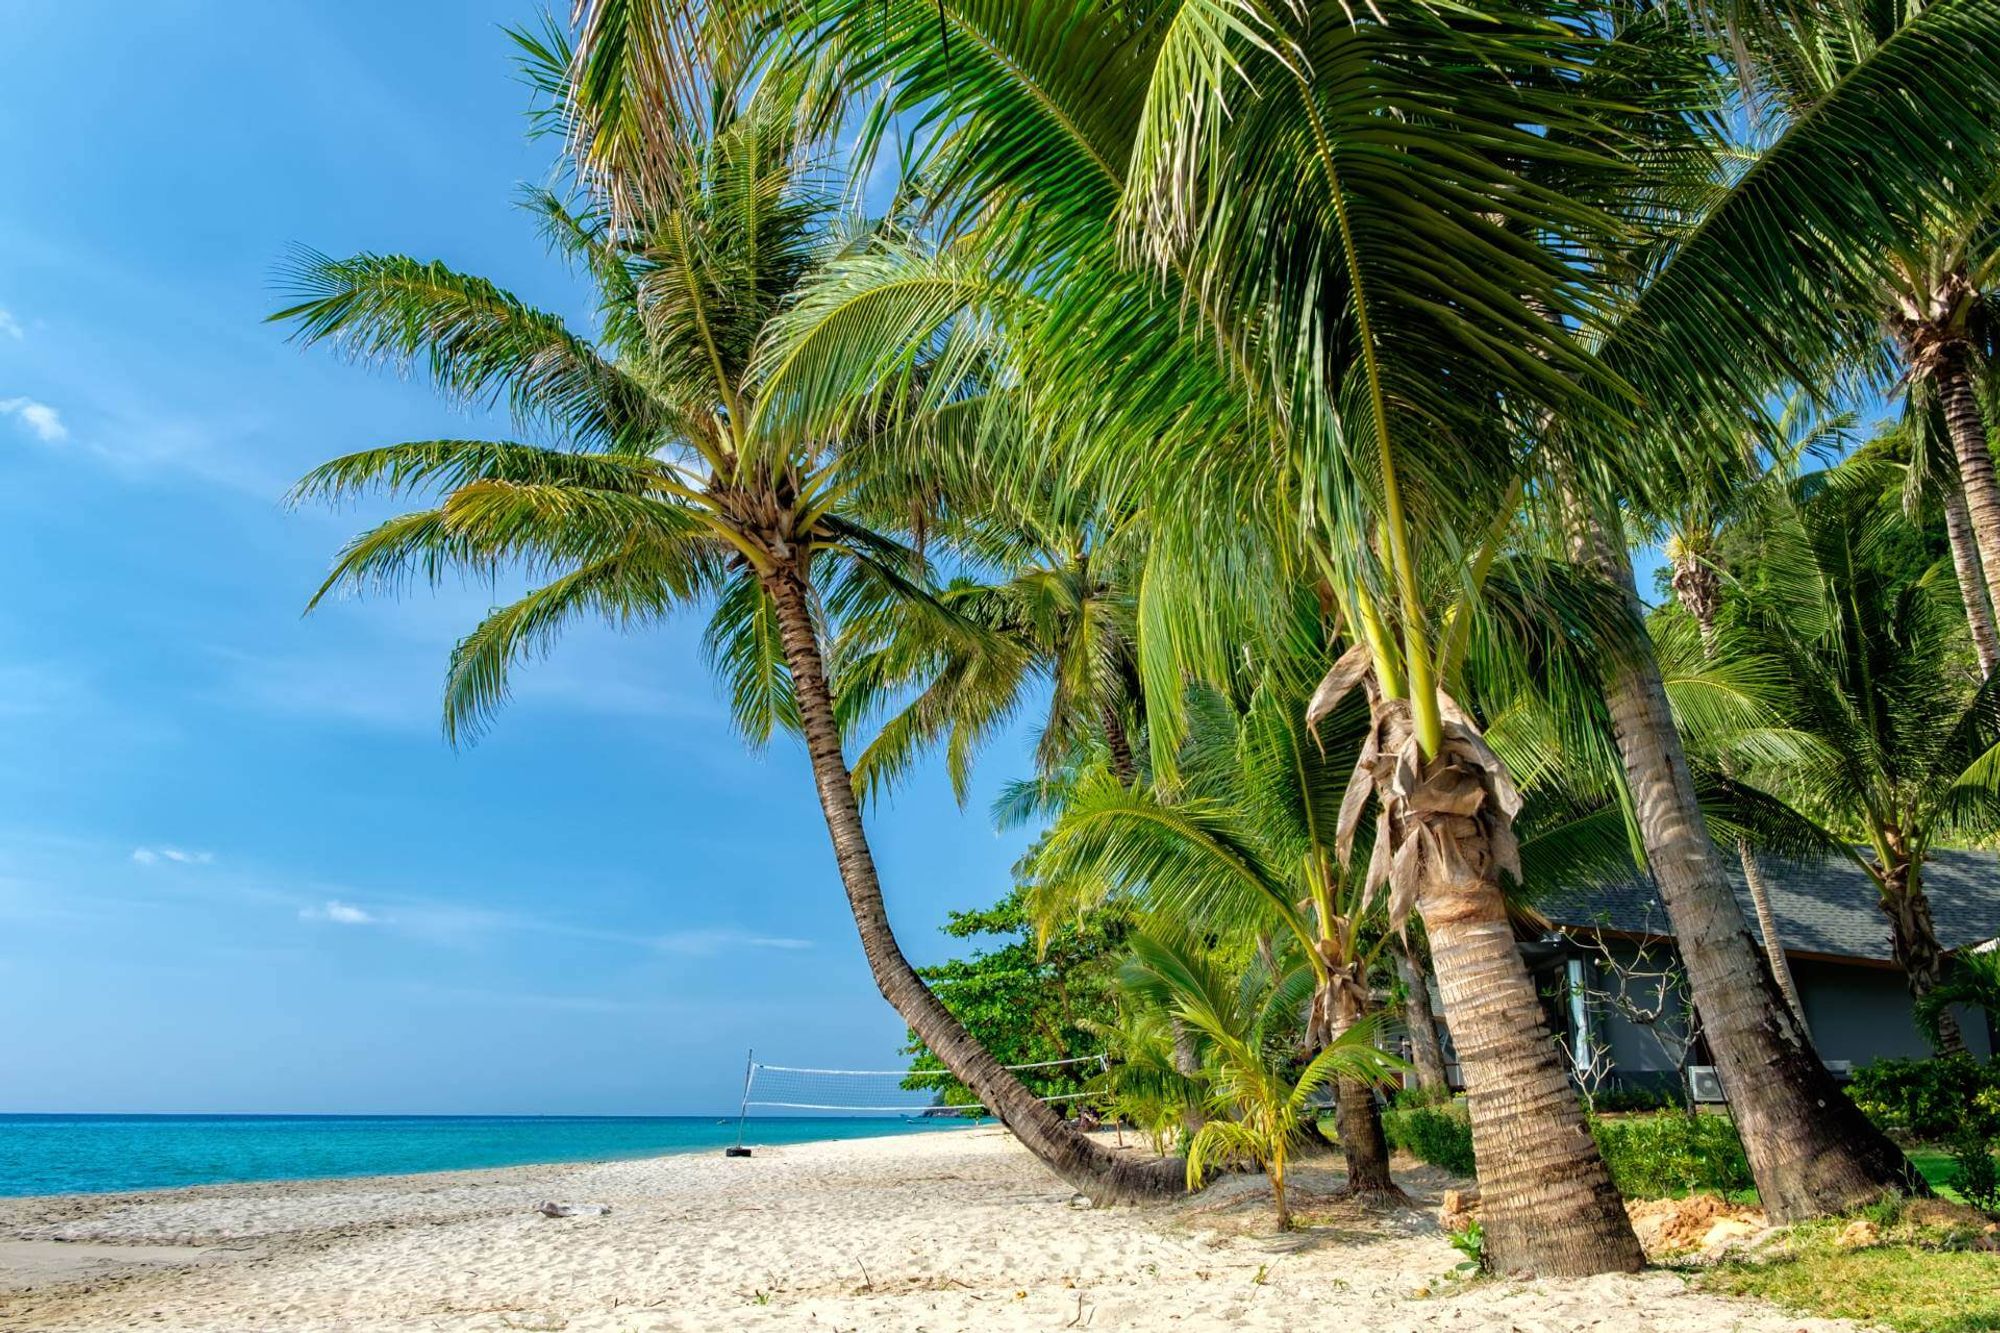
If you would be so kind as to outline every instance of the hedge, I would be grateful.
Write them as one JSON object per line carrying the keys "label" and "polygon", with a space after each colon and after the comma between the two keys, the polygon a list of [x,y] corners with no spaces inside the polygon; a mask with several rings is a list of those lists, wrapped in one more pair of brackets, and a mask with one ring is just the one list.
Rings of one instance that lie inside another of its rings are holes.
{"label": "hedge", "polygon": [[1969,1134],[1987,1138],[2000,1137],[2000,1067],[1980,1062],[1967,1054],[1927,1059],[1892,1059],[1876,1061],[1856,1070],[1848,1092],[1859,1109],[1884,1130],[1896,1136],[1924,1142],[1949,1142]]}
{"label": "hedge", "polygon": [[1718,1114],[1688,1114],[1675,1111],[1644,1115],[1594,1118],[1590,1126],[1617,1189],[1628,1198],[1648,1198],[1697,1192],[1727,1193],[1754,1189],[1754,1182],[1739,1136],[1729,1116]]}
{"label": "hedge", "polygon": [[1430,1104],[1414,1101],[1383,1111],[1382,1118],[1384,1135],[1391,1148],[1406,1151],[1420,1160],[1460,1176],[1472,1176],[1475,1169],[1469,1120],[1463,1102],[1447,1102]]}

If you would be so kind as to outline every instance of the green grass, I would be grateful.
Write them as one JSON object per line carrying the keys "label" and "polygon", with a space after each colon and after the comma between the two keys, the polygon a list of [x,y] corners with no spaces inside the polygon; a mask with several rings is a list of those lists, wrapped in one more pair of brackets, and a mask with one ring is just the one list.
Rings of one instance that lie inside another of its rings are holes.
{"label": "green grass", "polygon": [[1722,1265],[1695,1278],[1704,1289],[1765,1299],[1798,1313],[1852,1319],[1909,1333],[1972,1333],[1976,1330],[2000,1330],[2000,1255],[1894,1243],[1855,1249],[1835,1248],[1830,1228],[1819,1238],[1803,1242],[1792,1255],[1762,1262]]}
{"label": "green grass", "polygon": [[1955,1167],[1952,1159],[1947,1152],[1938,1148],[1911,1148],[1906,1150],[1907,1157],[1939,1196],[1955,1202],[1964,1202],[1963,1198],[1949,1184],[1954,1175]]}

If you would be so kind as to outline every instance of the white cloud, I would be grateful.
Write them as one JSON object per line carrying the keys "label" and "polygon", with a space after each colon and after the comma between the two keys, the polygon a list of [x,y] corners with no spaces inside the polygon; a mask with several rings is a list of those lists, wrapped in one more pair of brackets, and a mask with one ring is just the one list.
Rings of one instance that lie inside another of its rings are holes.
{"label": "white cloud", "polygon": [[44,442],[57,443],[67,439],[69,433],[56,408],[24,396],[0,399],[0,414],[12,415]]}
{"label": "white cloud", "polygon": [[302,920],[353,926],[380,924],[381,918],[357,906],[335,899],[330,899],[320,906],[302,908],[299,915]]}
{"label": "white cloud", "polygon": [[8,337],[18,341],[25,338],[24,329],[16,317],[4,307],[0,307],[0,336]]}
{"label": "white cloud", "polygon": [[184,865],[210,865],[215,859],[213,852],[189,850],[171,846],[156,846],[142,846],[134,849],[130,856],[133,861],[142,865],[152,865],[163,861]]}
{"label": "white cloud", "polygon": [[654,946],[664,952],[687,956],[709,956],[742,949],[804,950],[815,947],[810,940],[792,937],[768,936],[731,928],[702,928],[671,932],[653,939]]}

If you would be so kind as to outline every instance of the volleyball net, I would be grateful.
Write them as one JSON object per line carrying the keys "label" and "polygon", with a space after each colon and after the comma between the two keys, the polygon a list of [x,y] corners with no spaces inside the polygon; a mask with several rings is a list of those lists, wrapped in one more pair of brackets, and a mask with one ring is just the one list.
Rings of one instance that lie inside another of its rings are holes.
{"label": "volleyball net", "polygon": [[[944,1070],[860,1070],[785,1066],[755,1061],[754,1053],[747,1059],[739,1121],[738,1148],[742,1148],[743,1126],[751,1114],[862,1116],[900,1116],[910,1119],[990,1119],[992,1110],[972,1098],[954,1076]],[[1055,1060],[1005,1066],[1038,1093],[1037,1100],[1066,1108],[1102,1097],[1104,1092],[1088,1084],[1109,1066],[1103,1053]]]}

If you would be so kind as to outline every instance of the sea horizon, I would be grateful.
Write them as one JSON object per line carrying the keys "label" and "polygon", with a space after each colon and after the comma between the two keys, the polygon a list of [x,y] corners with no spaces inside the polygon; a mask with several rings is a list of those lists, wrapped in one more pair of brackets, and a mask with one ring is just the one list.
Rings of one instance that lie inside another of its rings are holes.
{"label": "sea horizon", "polygon": [[[532,1113],[456,1114],[409,1113],[0,1112],[0,1197],[110,1193],[273,1181],[339,1179],[629,1159],[720,1150],[738,1143],[738,1114],[594,1115]],[[901,1114],[752,1116],[741,1120],[741,1141],[750,1148],[958,1128],[970,1123],[964,1119]]]}

